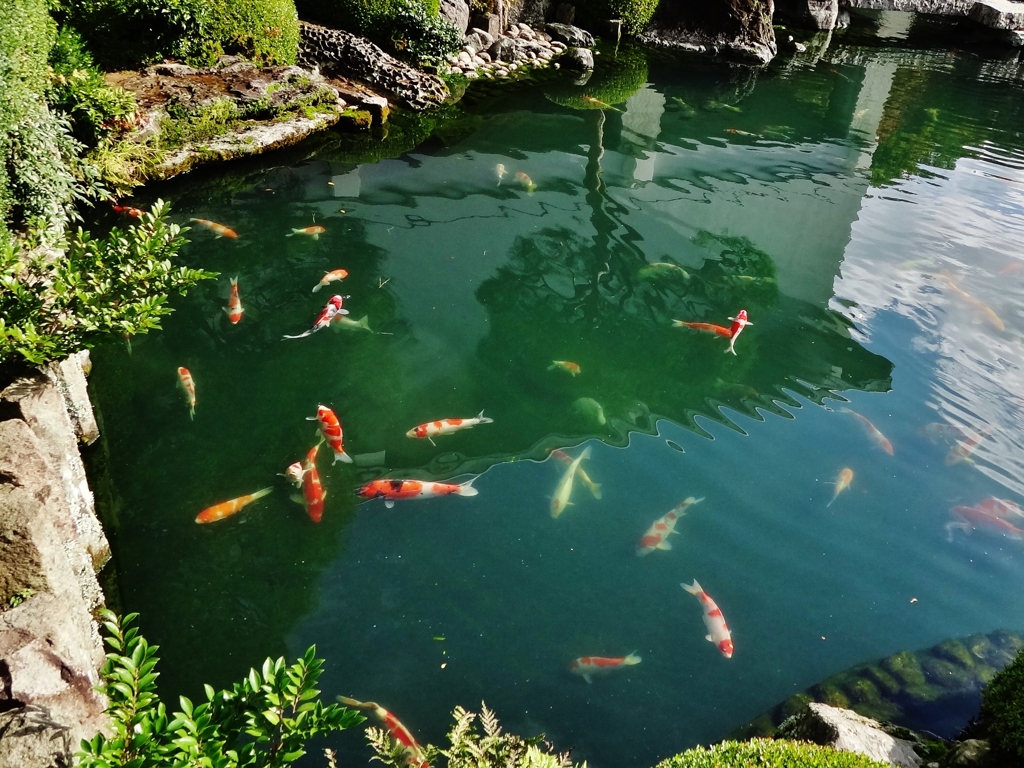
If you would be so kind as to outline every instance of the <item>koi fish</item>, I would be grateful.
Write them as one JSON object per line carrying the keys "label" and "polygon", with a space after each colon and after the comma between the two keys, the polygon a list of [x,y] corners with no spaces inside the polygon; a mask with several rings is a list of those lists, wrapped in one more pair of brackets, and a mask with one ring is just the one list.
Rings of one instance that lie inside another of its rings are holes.
{"label": "koi fish", "polygon": [[598,657],[588,656],[580,657],[572,661],[568,668],[570,673],[581,676],[588,684],[592,682],[592,676],[606,673],[641,663],[642,659],[635,652],[623,657]]}
{"label": "koi fish", "polygon": [[495,167],[495,170],[499,185],[504,178],[507,174],[506,166],[502,163],[498,163]]}
{"label": "koi fish", "polygon": [[955,440],[965,436],[962,429],[953,425],[937,422],[933,422],[922,427],[920,431],[926,437],[934,444],[941,440],[946,441]]}
{"label": "koi fish", "polygon": [[228,304],[224,309],[231,324],[237,324],[242,318],[244,311],[240,300],[237,277],[232,277],[230,280],[230,294]]}
{"label": "koi fish", "polygon": [[291,233],[286,235],[288,238],[297,234],[311,236],[313,240],[318,240],[320,234],[322,234],[326,231],[325,227],[318,225],[312,225],[304,228],[292,229]]}
{"label": "koi fish", "polygon": [[602,405],[592,398],[586,397],[582,397],[574,401],[572,408],[573,412],[581,416],[602,426],[606,425],[607,421]]}
{"label": "koi fish", "polygon": [[946,525],[947,532],[950,536],[953,529],[959,529],[967,533],[977,529],[982,529],[999,534],[1014,540],[1024,539],[1024,530],[999,516],[988,512],[977,507],[956,506],[951,509],[951,513],[959,519]]}
{"label": "koi fish", "polygon": [[638,276],[642,279],[648,279],[664,275],[665,276],[676,275],[684,279],[689,280],[690,275],[685,269],[678,265],[666,262],[649,263],[638,270]]}
{"label": "koi fish", "polygon": [[582,98],[584,102],[599,109],[609,109],[614,111],[621,112],[621,110],[605,102],[588,95],[583,95]]}
{"label": "koi fish", "polygon": [[455,418],[423,423],[409,430],[405,435],[410,438],[426,438],[433,444],[433,437],[473,427],[479,424],[493,423],[492,419],[485,417],[483,410],[476,417],[464,419]]}
{"label": "koi fish", "polygon": [[225,237],[233,239],[238,237],[237,233],[232,229],[226,226],[216,222],[200,218],[190,218],[190,222],[194,222],[216,234],[217,237]]}
{"label": "koi fish", "polygon": [[753,137],[757,138],[758,134],[735,128],[727,128],[727,132],[731,134],[736,135],[747,137]]}
{"label": "koi fish", "polygon": [[992,326],[1001,331],[1005,330],[1005,324],[999,316],[989,306],[979,299],[960,288],[954,281],[952,277],[946,270],[942,270],[938,276],[947,286],[953,292],[965,302],[982,315]]}
{"label": "koi fish", "polygon": [[124,214],[130,217],[138,219],[144,214],[144,211],[135,207],[119,205],[119,204],[112,203],[112,208],[115,212]]}
{"label": "koi fish", "polygon": [[312,292],[318,292],[321,288],[330,284],[331,282],[340,281],[346,278],[349,274],[347,270],[343,269],[336,269],[326,273],[316,286],[312,290]]}
{"label": "koi fish", "polygon": [[702,502],[704,498],[697,499],[691,496],[653,523],[641,539],[636,548],[636,556],[644,556],[656,550],[671,550],[671,543],[667,540],[669,535],[678,534],[675,527],[679,519],[686,514],[686,510],[693,505]]}
{"label": "koi fish", "polygon": [[971,457],[976,450],[981,441],[989,434],[990,430],[984,428],[976,435],[963,442],[958,442],[950,449],[945,458],[945,465],[951,466],[962,461],[974,462]]}
{"label": "koi fish", "polygon": [[693,322],[678,320],[672,320],[674,327],[686,327],[696,331],[710,332],[724,337],[729,338],[731,333],[730,329],[724,327],[716,324],[700,322]]}
{"label": "koi fish", "polygon": [[753,325],[748,319],[747,312],[742,308],[735,317],[728,318],[733,321],[730,329],[729,342],[729,346],[726,351],[736,355],[734,347],[735,341],[746,326]]}
{"label": "koi fish", "polygon": [[326,493],[323,489],[316,465],[316,460],[319,447],[319,443],[309,450],[302,468],[302,501],[312,522],[319,523],[323,515]]}
{"label": "koi fish", "polygon": [[518,170],[515,174],[516,180],[525,188],[528,193],[532,193],[536,189],[536,185],[526,173]]}
{"label": "koi fish", "polygon": [[737,113],[743,111],[737,106],[713,100],[709,100],[706,104],[706,109],[713,111],[723,109]]}
{"label": "koi fish", "polygon": [[547,370],[554,370],[557,368],[567,371],[574,377],[581,373],[581,369],[579,365],[570,361],[566,361],[554,360]]}
{"label": "koi fish", "polygon": [[285,335],[282,339],[297,339],[306,337],[328,326],[336,316],[349,314],[348,310],[343,309],[343,298],[340,294],[331,297],[316,320],[312,328],[298,335]]}
{"label": "koi fish", "polygon": [[550,508],[552,518],[557,519],[564,510],[573,503],[570,500],[575,476],[579,468],[580,463],[590,455],[589,445],[569,466],[566,472],[560,480],[552,497]]}
{"label": "koi fish", "polygon": [[289,482],[298,488],[302,487],[304,470],[301,462],[295,462],[289,466],[284,473],[279,473],[279,476],[285,477]]}
{"label": "koi fish", "polygon": [[357,321],[340,314],[335,316],[331,322],[333,328],[353,330],[364,330],[373,333],[368,324],[368,315]]}
{"label": "koi fish", "polygon": [[453,495],[466,496],[477,496],[478,490],[471,486],[476,477],[462,484],[457,484],[412,480],[388,479],[375,480],[365,484],[356,490],[356,494],[367,499],[384,498],[385,508],[393,508],[395,500]]}
{"label": "koi fish", "polygon": [[884,435],[869,419],[847,407],[842,407],[840,410],[856,417],[861,423],[876,446],[891,456],[895,454],[891,443]]}
{"label": "koi fish", "polygon": [[732,658],[734,647],[731,637],[731,632],[721,611],[715,602],[701,587],[695,579],[692,585],[681,584],[682,588],[691,594],[697,597],[703,609],[703,619],[709,634],[705,636],[708,641],[714,643],[725,658]]}
{"label": "koi fish", "polygon": [[380,722],[385,726],[395,743],[401,747],[405,754],[406,762],[411,768],[430,768],[424,752],[410,732],[393,714],[374,702],[363,702],[347,697],[339,696],[338,700],[347,706],[371,711]]}
{"label": "koi fish", "polygon": [[271,493],[274,488],[268,487],[256,492],[214,505],[200,512],[195,519],[196,524],[205,524],[215,522],[235,514],[249,504]]}
{"label": "koi fish", "polygon": [[194,420],[194,416],[196,401],[196,392],[193,378],[189,370],[184,367],[178,367],[177,371],[179,379],[179,384],[185,392],[186,398],[189,408],[190,418]]}
{"label": "koi fish", "polygon": [[1024,517],[1024,510],[1016,503],[1010,500],[1002,499],[995,497],[988,497],[975,505],[976,508],[990,514],[1002,517],[1007,517],[1013,515]]}
{"label": "koi fish", "polygon": [[1024,262],[1018,261],[1012,261],[999,270],[999,274],[1004,275],[1015,274],[1024,266]]}
{"label": "koi fish", "polygon": [[342,426],[333,410],[321,404],[315,417],[307,417],[307,420],[314,420],[318,422],[318,432],[333,450],[335,457],[333,464],[340,460],[344,463],[353,463],[353,459],[344,451]]}
{"label": "koi fish", "polygon": [[[587,487],[593,497],[597,500],[602,499],[601,485],[593,482],[582,466],[578,466],[577,473],[580,479]],[[570,466],[574,460],[562,450],[553,450],[550,455],[558,459],[563,463]]]}
{"label": "koi fish", "polygon": [[842,492],[849,488],[854,476],[853,470],[849,468],[843,468],[840,472],[834,484],[835,488],[834,496],[826,506],[829,508]]}
{"label": "koi fish", "polygon": [[696,111],[682,99],[678,97],[671,97],[671,100],[678,106],[680,115],[685,119],[691,119],[696,115]]}

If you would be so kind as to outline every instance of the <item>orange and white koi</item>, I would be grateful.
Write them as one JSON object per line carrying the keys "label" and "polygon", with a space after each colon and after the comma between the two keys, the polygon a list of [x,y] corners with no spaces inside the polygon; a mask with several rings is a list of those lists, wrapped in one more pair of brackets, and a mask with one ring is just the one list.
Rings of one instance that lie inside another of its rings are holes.
{"label": "orange and white koi", "polygon": [[526,173],[518,170],[515,174],[516,180],[525,188],[528,193],[532,193],[536,189],[536,185]]}
{"label": "orange and white koi", "polygon": [[124,214],[130,217],[138,219],[144,214],[144,211],[139,208],[112,203],[112,208],[115,212]]}
{"label": "orange and white koi", "polygon": [[557,519],[568,506],[572,505],[570,499],[574,482],[580,463],[590,456],[590,448],[588,445],[579,456],[574,459],[557,485],[551,500],[550,511],[553,518]]}
{"label": "orange and white koi", "polygon": [[1024,509],[1016,503],[1010,500],[993,497],[988,497],[975,505],[975,507],[990,514],[1002,517],[1008,517],[1012,515],[1020,517],[1024,517]]}
{"label": "orange and white koi", "polygon": [[318,292],[323,287],[327,286],[332,282],[344,280],[349,274],[347,270],[343,269],[336,269],[326,273],[317,285],[312,290],[312,292]]}
{"label": "orange and white koi", "polygon": [[686,510],[691,506],[704,501],[703,497],[699,499],[691,496],[654,522],[637,544],[636,551],[637,556],[644,556],[656,550],[671,550],[672,546],[668,540],[668,536],[679,533],[675,529],[678,520],[686,514]]}
{"label": "orange and white koi", "polygon": [[581,370],[580,366],[576,363],[569,361],[554,360],[547,370],[555,370],[556,368],[564,370],[571,374],[574,377],[580,374]]}
{"label": "orange and white koi", "polygon": [[184,367],[178,367],[177,371],[179,379],[179,384],[185,393],[189,409],[190,418],[194,419],[195,408],[196,404],[196,393],[194,380],[189,370]]}
{"label": "orange and white koi", "polygon": [[211,231],[219,237],[226,237],[230,239],[234,239],[238,237],[237,233],[232,229],[222,224],[212,221],[200,218],[190,218],[190,220]]}
{"label": "orange and white koi", "polygon": [[895,454],[891,443],[880,430],[878,430],[872,422],[864,416],[851,409],[843,406],[840,411],[851,414],[859,420],[876,446],[891,456]]}
{"label": "orange and white koi", "polygon": [[233,515],[249,504],[267,495],[273,491],[272,487],[267,487],[256,492],[214,505],[200,512],[195,519],[195,523],[202,524],[212,523]]}
{"label": "orange and white koi", "polygon": [[681,584],[682,588],[697,598],[703,609],[703,619],[708,632],[705,639],[716,645],[721,654],[727,658],[732,658],[734,647],[731,637],[731,631],[721,611],[715,602],[701,587],[695,579],[692,585]]}
{"label": "orange and white koi", "polygon": [[333,451],[335,456],[334,463],[340,460],[345,463],[353,463],[353,459],[345,452],[343,442],[343,430],[341,424],[333,410],[321,404],[315,417],[307,417],[307,420],[314,420],[318,422],[318,430]]}
{"label": "orange and white koi", "polygon": [[304,228],[292,229],[291,233],[285,235],[288,237],[298,234],[302,235],[311,236],[313,240],[318,240],[320,234],[322,234],[326,231],[325,227],[318,225],[312,225]]}
{"label": "orange and white koi", "polygon": [[283,339],[297,339],[306,337],[328,326],[337,316],[349,314],[348,310],[343,308],[343,301],[345,297],[340,295],[336,295],[331,297],[314,323],[312,328],[298,335],[285,335]]}
{"label": "orange and white koi", "polygon": [[954,281],[952,277],[947,270],[942,270],[938,276],[946,285],[953,292],[966,303],[982,315],[988,323],[1000,331],[1005,330],[1005,324],[995,311],[984,302],[959,287]]}
{"label": "orange and white koi", "polygon": [[848,489],[853,480],[854,474],[853,470],[849,468],[843,468],[840,472],[834,484],[835,490],[833,497],[826,506],[829,508],[842,492]]}
{"label": "orange and white koi", "polygon": [[976,506],[972,507],[964,506],[956,506],[951,509],[951,513],[958,519],[946,525],[947,534],[951,537],[953,529],[959,529],[967,533],[977,529],[987,530],[1014,540],[1024,539],[1024,530],[1000,516],[989,512]]}
{"label": "orange and white koi", "polygon": [[319,447],[319,443],[309,450],[302,468],[302,500],[308,515],[314,523],[319,523],[323,515],[326,493],[323,489],[316,465],[316,458]]}
{"label": "orange and white koi", "polygon": [[303,476],[304,470],[301,462],[295,462],[288,466],[288,467],[284,473],[277,473],[281,476],[287,479],[292,484],[298,488],[302,487]]}
{"label": "orange and white koi", "polygon": [[753,325],[753,323],[749,322],[747,313],[745,309],[741,309],[735,317],[729,317],[729,320],[733,321],[730,330],[729,341],[729,345],[726,351],[736,355],[734,345],[736,340],[744,328],[749,325]]}
{"label": "orange and white koi", "polygon": [[390,712],[374,702],[363,702],[350,698],[341,696],[337,699],[346,706],[371,711],[375,716],[385,727],[396,744],[400,746],[405,754],[406,764],[412,768],[429,768],[425,753],[407,728]]}
{"label": "orange and white koi", "polygon": [[[585,471],[582,466],[578,466],[577,473],[580,479],[587,487],[594,498],[599,501],[602,498],[601,485],[594,482]],[[561,450],[553,450],[550,455],[556,458],[566,465],[571,465],[574,459]]]}
{"label": "orange and white koi", "polygon": [[486,424],[493,423],[492,419],[485,417],[483,410],[476,417],[463,419],[457,418],[440,420],[421,424],[409,430],[405,435],[410,438],[426,438],[433,444],[433,437],[473,427],[479,424]]}
{"label": "orange and white koi", "polygon": [[230,323],[237,324],[242,318],[244,310],[240,300],[237,276],[230,278],[230,292],[228,304],[224,309]]}
{"label": "orange and white koi", "polygon": [[599,109],[609,109],[621,112],[621,110],[603,101],[588,95],[583,95],[582,98],[584,102]]}
{"label": "orange and white koi", "polygon": [[950,466],[963,461],[973,462],[972,455],[977,449],[983,439],[989,434],[990,430],[986,428],[981,430],[978,434],[971,437],[967,440],[962,442],[958,442],[950,449],[945,458],[945,465]]}
{"label": "orange and white koi", "polygon": [[395,500],[399,500],[454,495],[470,497],[479,493],[472,485],[476,477],[462,484],[456,484],[415,480],[385,479],[376,480],[365,484],[356,490],[356,494],[366,499],[384,498],[385,508],[393,508]]}
{"label": "orange and white koi", "polygon": [[717,335],[729,338],[731,333],[729,329],[716,324],[700,322],[694,322],[678,320],[672,320],[674,327],[685,327],[698,331],[714,333]]}
{"label": "orange and white koi", "polygon": [[581,676],[588,683],[592,683],[592,676],[606,673],[641,663],[642,659],[635,652],[623,657],[600,657],[588,656],[580,657],[572,661],[568,668],[570,673]]}

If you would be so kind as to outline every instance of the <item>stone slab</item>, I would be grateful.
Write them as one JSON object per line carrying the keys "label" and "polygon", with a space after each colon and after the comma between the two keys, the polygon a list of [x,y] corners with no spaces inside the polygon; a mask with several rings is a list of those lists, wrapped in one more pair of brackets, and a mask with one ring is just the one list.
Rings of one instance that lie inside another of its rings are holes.
{"label": "stone slab", "polygon": [[817,703],[811,703],[802,711],[782,725],[779,730],[779,737],[807,741],[844,751],[858,753],[878,761],[902,768],[919,768],[922,762],[909,741],[895,738],[882,730],[878,722],[861,716],[851,711]]}
{"label": "stone slab", "polygon": [[992,29],[1005,30],[1024,30],[1024,3],[1014,2],[1007,0],[983,0],[974,3],[970,10],[969,15],[971,19]]}

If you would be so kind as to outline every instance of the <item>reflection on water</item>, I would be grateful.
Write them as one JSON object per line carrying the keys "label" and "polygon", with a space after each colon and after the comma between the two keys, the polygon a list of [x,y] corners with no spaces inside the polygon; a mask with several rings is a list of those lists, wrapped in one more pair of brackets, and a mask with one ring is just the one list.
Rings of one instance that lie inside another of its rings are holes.
{"label": "reflection on water", "polygon": [[[449,115],[396,127],[384,142],[363,138],[353,152],[331,135],[282,156],[169,186],[179,216],[222,222],[239,233],[236,240],[194,230],[186,258],[222,274],[179,303],[163,332],[97,352],[92,384],[105,438],[92,459],[94,483],[110,523],[124,609],[142,611],[143,630],[162,647],[164,695],[228,681],[268,654],[295,653],[314,641],[328,661],[325,692],[382,702],[427,742],[442,738],[451,708],[485,698],[511,730],[540,732],[598,766],[642,766],[698,742],[713,741],[794,692],[854,663],[958,635],[1024,625],[1017,586],[1024,572],[1020,541],[1021,271],[1023,147],[1003,118],[1021,103],[1015,65],[914,47],[914,28],[891,34],[875,20],[880,40],[857,27],[825,49],[763,71],[621,48],[590,85],[476,86]],[[192,523],[199,510],[268,485],[310,449],[320,403],[339,414],[351,463],[318,463],[326,499],[322,523],[312,524],[283,479],[258,503],[211,526]],[[356,505],[355,488],[379,478],[473,483],[469,493]],[[702,604],[681,589],[697,581],[728,619],[736,651],[730,659],[705,640]],[[297,339],[336,292],[351,320]],[[619,660],[621,668],[588,684],[569,663],[594,656]],[[197,392],[194,423],[174,387],[179,365],[191,371]],[[489,423],[406,436],[417,425],[481,414]],[[743,308],[751,322],[730,353],[719,331]],[[341,734],[336,745],[353,765],[368,757],[358,734]],[[236,278],[245,316],[235,325],[227,320],[231,278]],[[348,275],[313,294],[323,275],[341,269]],[[319,236],[288,236],[315,223]]]}

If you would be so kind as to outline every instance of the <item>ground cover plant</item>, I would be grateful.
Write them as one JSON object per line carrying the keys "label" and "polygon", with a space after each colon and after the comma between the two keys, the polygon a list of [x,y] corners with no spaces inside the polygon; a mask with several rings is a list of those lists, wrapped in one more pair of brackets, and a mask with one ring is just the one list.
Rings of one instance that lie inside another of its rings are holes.
{"label": "ground cover plant", "polygon": [[997,674],[982,693],[981,723],[995,747],[1006,754],[1007,758],[1016,761],[1017,765],[1024,764],[1024,650],[1017,655],[1014,661]]}
{"label": "ground cover plant", "polygon": [[831,748],[802,742],[794,742],[785,740],[756,739],[744,742],[728,741],[708,747],[693,748],[659,763],[655,768],[796,768],[881,768],[887,764],[876,761],[859,754],[837,751]]}

